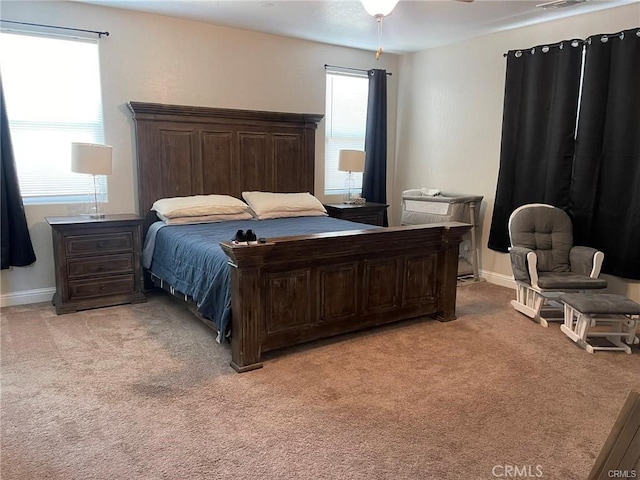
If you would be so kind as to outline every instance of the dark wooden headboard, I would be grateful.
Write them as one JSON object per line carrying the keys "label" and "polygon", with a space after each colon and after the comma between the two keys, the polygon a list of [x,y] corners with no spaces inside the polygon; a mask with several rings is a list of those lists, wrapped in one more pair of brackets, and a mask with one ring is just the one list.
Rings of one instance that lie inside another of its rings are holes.
{"label": "dark wooden headboard", "polygon": [[315,132],[324,115],[271,112],[157,104],[153,103],[128,102],[135,123],[138,187],[138,213],[145,218],[144,232],[156,216],[150,209],[154,202],[159,198],[205,194],[226,194],[241,198],[242,192],[252,190],[278,192],[314,192]]}

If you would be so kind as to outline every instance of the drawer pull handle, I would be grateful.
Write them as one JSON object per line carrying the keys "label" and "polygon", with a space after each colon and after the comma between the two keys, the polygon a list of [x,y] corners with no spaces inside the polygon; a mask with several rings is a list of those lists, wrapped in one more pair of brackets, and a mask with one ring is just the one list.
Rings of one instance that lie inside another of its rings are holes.
{"label": "drawer pull handle", "polygon": [[104,271],[106,267],[104,267],[106,266],[101,264],[98,269],[100,271]]}
{"label": "drawer pull handle", "polygon": [[103,248],[104,247],[104,243],[103,241],[99,241],[97,245],[99,248]]}
{"label": "drawer pull handle", "polygon": [[103,283],[100,287],[100,290],[103,291],[107,288],[106,287]]}

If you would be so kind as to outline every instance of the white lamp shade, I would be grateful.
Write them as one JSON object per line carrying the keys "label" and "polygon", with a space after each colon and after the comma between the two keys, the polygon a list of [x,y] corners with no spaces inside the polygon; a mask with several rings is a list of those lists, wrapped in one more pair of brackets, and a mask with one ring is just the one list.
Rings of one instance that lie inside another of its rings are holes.
{"label": "white lamp shade", "polygon": [[374,17],[379,16],[385,16],[390,14],[397,4],[399,0],[361,0],[361,2],[368,13]]}
{"label": "white lamp shade", "polygon": [[112,147],[107,145],[92,144],[84,143],[72,143],[72,158],[71,171],[77,173],[81,173],[97,175],[110,175],[112,172]]}
{"label": "white lamp shade", "polygon": [[364,172],[365,156],[365,152],[358,150],[340,150],[339,155],[338,170],[342,171],[355,172]]}

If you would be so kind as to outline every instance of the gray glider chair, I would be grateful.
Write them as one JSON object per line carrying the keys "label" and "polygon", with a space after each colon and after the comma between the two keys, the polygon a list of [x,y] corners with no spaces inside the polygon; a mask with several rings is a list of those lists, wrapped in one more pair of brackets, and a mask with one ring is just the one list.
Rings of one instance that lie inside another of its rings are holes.
{"label": "gray glider chair", "polygon": [[607,288],[606,280],[598,278],[604,257],[603,253],[593,248],[581,246],[573,246],[573,231],[571,219],[562,209],[546,204],[529,204],[517,208],[510,216],[508,226],[511,246],[509,250],[512,268],[517,287],[516,299],[511,302],[515,309],[538,322],[543,326],[548,326],[547,320],[562,320],[562,306],[555,298],[566,292],[583,292],[589,290]]}

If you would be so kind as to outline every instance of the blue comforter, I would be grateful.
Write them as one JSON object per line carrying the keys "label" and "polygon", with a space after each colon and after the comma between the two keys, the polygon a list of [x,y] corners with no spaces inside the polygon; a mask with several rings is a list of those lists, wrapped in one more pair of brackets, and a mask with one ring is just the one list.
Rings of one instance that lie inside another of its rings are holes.
{"label": "blue comforter", "polygon": [[231,307],[230,270],[228,266],[228,258],[219,245],[219,242],[232,240],[237,231],[251,229],[261,238],[265,238],[362,229],[373,229],[378,227],[322,216],[324,217],[303,217],[266,220],[246,220],[204,224],[168,226],[161,222],[154,223],[148,231],[143,252],[143,265],[157,277],[171,286],[178,292],[189,297],[196,303],[199,313],[213,322],[218,330],[218,342],[226,335],[230,327]]}

